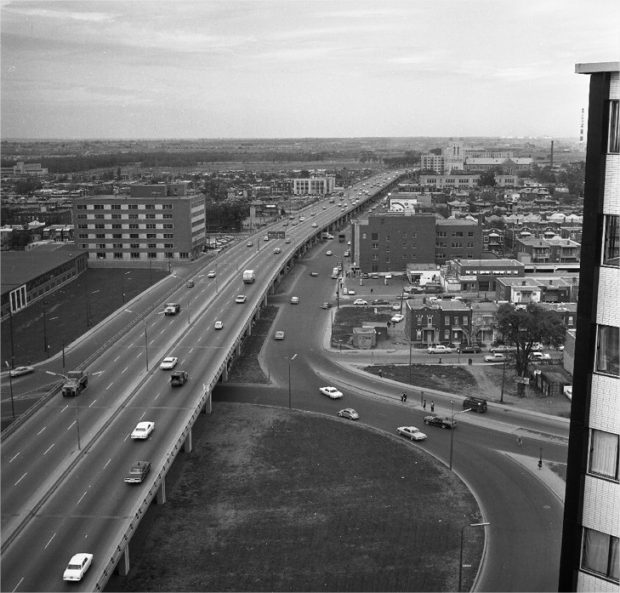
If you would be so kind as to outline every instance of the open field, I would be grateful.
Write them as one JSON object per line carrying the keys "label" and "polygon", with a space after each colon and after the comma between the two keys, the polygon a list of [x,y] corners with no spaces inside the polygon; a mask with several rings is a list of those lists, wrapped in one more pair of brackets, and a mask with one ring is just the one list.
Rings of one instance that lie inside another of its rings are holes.
{"label": "open field", "polygon": [[[201,418],[194,433],[194,448],[191,454],[180,456],[175,468],[176,478],[168,482],[168,503],[150,509],[132,543],[132,570],[128,578],[113,577],[107,590],[122,591],[448,591],[457,589],[460,528],[480,519],[474,498],[456,476],[415,445],[340,419],[268,407],[218,402],[212,416]],[[474,566],[464,571],[464,591],[472,585],[483,544],[483,530],[469,530],[465,548],[465,563]]]}

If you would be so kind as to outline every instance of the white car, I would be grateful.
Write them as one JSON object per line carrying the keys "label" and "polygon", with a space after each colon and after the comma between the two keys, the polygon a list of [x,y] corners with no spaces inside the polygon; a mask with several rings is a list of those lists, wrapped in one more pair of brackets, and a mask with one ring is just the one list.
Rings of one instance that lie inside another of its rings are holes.
{"label": "white car", "polygon": [[222,321],[219,320],[215,322],[214,327],[215,330],[219,330],[223,329],[224,325]]}
{"label": "white car", "polygon": [[332,256],[333,254],[334,253],[330,250],[329,250],[327,251],[326,252],[326,256]]}
{"label": "white car", "polygon": [[292,296],[290,300],[290,303],[293,304],[299,304],[300,300],[299,297],[295,296]]}
{"label": "white car", "polygon": [[79,553],[72,556],[63,574],[63,581],[81,581],[91,565],[93,560],[93,554],[87,553]]}
{"label": "white car", "polygon": [[209,271],[207,275],[208,278],[215,278],[216,276],[216,272],[214,271]]}
{"label": "white car", "polygon": [[352,420],[357,420],[359,419],[359,415],[355,409],[351,408],[347,408],[340,410],[337,415],[340,417],[345,418]]}
{"label": "white car", "polygon": [[401,309],[401,305],[399,304],[393,304],[391,307],[392,310],[396,311],[400,311]]}
{"label": "white car", "polygon": [[315,228],[319,227],[318,226],[318,224],[316,223],[312,223],[312,227]]}
{"label": "white car", "polygon": [[507,356],[501,353],[497,352],[487,355],[484,356],[484,361],[487,362],[506,362],[507,360]]}
{"label": "white car", "polygon": [[396,432],[400,435],[410,439],[410,440],[421,441],[427,439],[427,435],[420,431],[417,427],[413,426],[403,426],[397,428]]}
{"label": "white car", "polygon": [[398,323],[404,320],[405,316],[401,314],[396,314],[391,317],[391,321],[394,323]]}
{"label": "white car", "polygon": [[324,395],[325,395],[331,399],[339,399],[343,397],[343,393],[336,389],[335,387],[331,386],[325,386],[327,387],[322,387],[318,390]]}
{"label": "white car", "polygon": [[235,303],[245,303],[247,299],[246,295],[238,295],[235,300]]}
{"label": "white car", "polygon": [[544,353],[540,351],[534,351],[530,353],[530,360],[535,361],[548,360],[552,359],[549,353]]}
{"label": "white car", "polygon": [[285,332],[280,330],[275,332],[274,337],[275,340],[283,340],[285,337]]}
{"label": "white car", "polygon": [[276,254],[280,254],[281,252],[281,248],[277,247],[275,249],[274,247],[273,253]]}
{"label": "white car", "polygon": [[154,422],[150,421],[143,421],[138,423],[134,429],[131,434],[131,439],[136,440],[144,440],[148,438],[154,430]]}
{"label": "white car", "polygon": [[31,366],[20,366],[11,370],[9,374],[11,378],[18,377],[28,374],[33,373],[35,369]]}
{"label": "white car", "polygon": [[427,353],[432,354],[446,354],[455,352],[455,348],[448,347],[440,344],[440,345],[431,346],[427,348]]}
{"label": "white car", "polygon": [[353,303],[354,305],[358,305],[367,306],[368,304],[369,303],[365,300],[360,298],[357,298]]}
{"label": "white car", "polygon": [[164,370],[168,370],[172,369],[176,366],[178,362],[178,358],[176,357],[168,356],[170,357],[165,357],[160,364],[160,369]]}

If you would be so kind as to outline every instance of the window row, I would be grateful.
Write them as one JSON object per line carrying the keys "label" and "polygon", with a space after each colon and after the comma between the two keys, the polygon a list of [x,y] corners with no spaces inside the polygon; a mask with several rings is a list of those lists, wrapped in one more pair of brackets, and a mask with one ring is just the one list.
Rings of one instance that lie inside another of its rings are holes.
{"label": "window row", "polygon": [[600,373],[620,377],[620,328],[615,326],[599,325],[597,329],[596,358],[595,370]]}
{"label": "window row", "polygon": [[173,210],[173,204],[78,204],[76,207],[77,210]]}
{"label": "window row", "polygon": [[620,582],[620,571],[619,538],[599,531],[584,527],[582,537],[582,544],[581,567],[582,569],[596,574],[615,582]]}

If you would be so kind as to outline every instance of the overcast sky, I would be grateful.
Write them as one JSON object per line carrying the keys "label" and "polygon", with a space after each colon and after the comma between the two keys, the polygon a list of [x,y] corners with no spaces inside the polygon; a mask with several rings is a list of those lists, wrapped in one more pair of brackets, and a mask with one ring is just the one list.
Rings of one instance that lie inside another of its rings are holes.
{"label": "overcast sky", "polygon": [[574,63],[620,60],[620,0],[234,0],[12,1],[0,0],[2,67],[1,94],[1,138],[147,138],[429,136],[533,136],[578,137],[582,106],[587,108],[588,76],[574,74]]}

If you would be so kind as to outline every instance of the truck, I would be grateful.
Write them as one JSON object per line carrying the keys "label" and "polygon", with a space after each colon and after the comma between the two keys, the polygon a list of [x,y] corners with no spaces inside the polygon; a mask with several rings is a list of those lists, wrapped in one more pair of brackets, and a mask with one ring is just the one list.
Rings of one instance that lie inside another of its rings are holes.
{"label": "truck", "polygon": [[344,233],[339,233],[338,237],[338,241],[342,243],[344,243],[346,240],[346,234]]}
{"label": "truck", "polygon": [[337,279],[340,275],[340,267],[334,267],[332,271],[331,278],[333,279]]}
{"label": "truck", "polygon": [[182,386],[187,382],[188,378],[188,373],[185,371],[174,371],[171,375],[170,382],[172,386]]}
{"label": "truck", "polygon": [[151,465],[149,461],[136,461],[131,467],[129,471],[124,478],[124,482],[132,484],[137,483],[142,483],[150,471]]}
{"label": "truck", "polygon": [[164,315],[168,316],[172,316],[178,314],[181,308],[179,303],[166,303],[164,307]]}
{"label": "truck", "polygon": [[254,282],[256,278],[254,270],[248,269],[243,272],[243,282],[246,284],[250,284]]}
{"label": "truck", "polygon": [[87,388],[88,382],[88,378],[86,372],[81,370],[76,370],[68,372],[66,379],[62,387],[62,396],[69,397],[77,396],[83,390]]}

